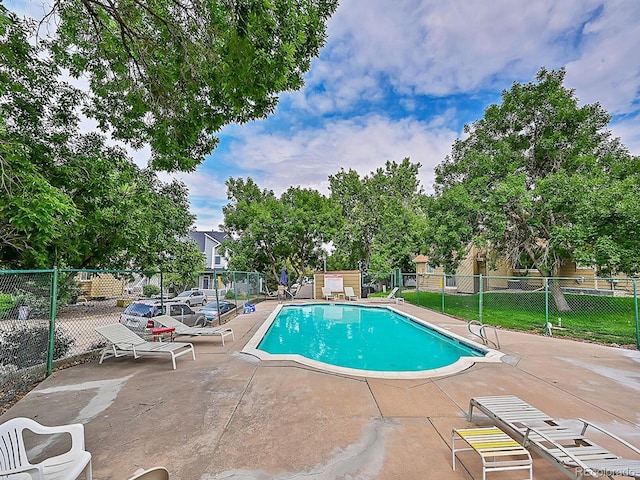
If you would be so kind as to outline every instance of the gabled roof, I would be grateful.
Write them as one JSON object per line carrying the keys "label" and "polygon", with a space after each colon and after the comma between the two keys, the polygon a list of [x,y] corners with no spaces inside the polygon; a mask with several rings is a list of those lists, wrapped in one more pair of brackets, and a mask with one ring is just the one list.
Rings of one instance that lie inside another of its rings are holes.
{"label": "gabled roof", "polygon": [[429,262],[429,258],[427,256],[423,255],[417,255],[413,260],[414,263],[427,263]]}
{"label": "gabled roof", "polygon": [[197,243],[200,251],[204,253],[205,246],[205,242],[207,237],[213,240],[218,244],[220,244],[229,237],[223,232],[215,231],[199,231],[195,230],[189,232],[190,237],[194,239]]}

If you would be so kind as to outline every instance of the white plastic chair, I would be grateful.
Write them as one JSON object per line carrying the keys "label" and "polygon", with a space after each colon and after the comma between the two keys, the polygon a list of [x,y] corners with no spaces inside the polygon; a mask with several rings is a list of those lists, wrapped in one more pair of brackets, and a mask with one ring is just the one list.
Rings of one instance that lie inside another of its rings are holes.
{"label": "white plastic chair", "polygon": [[[85,450],[84,439],[84,428],[82,424],[74,424],[59,426],[44,426],[29,418],[17,417],[0,424],[0,478],[8,478],[14,480],[73,480],[79,478],[82,474],[88,480],[92,480],[91,454]],[[37,464],[32,464],[28,457],[23,437],[25,429],[39,435],[58,435],[65,434],[71,436],[71,447],[67,452],[48,458]]]}
{"label": "white plastic chair", "polygon": [[345,299],[348,300],[353,300],[357,301],[358,297],[355,293],[353,289],[353,287],[350,287],[346,286],[345,288],[344,286],[344,291]]}
{"label": "white plastic chair", "polygon": [[330,287],[323,286],[322,288],[322,292],[324,299],[328,300],[335,299],[335,297],[332,293]]}
{"label": "white plastic chair", "polygon": [[139,469],[135,472],[134,471],[134,476],[129,478],[129,480],[169,480],[169,474],[166,468],[162,467],[155,467],[147,470]]}

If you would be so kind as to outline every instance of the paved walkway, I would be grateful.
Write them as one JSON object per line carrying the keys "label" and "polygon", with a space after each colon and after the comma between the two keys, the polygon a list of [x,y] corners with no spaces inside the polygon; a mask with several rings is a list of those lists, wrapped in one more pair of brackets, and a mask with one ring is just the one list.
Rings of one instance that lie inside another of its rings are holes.
{"label": "paved walkway", "polygon": [[[178,359],[178,370],[172,371],[169,359],[146,358],[137,360],[122,358],[80,365],[55,373],[8,411],[0,420],[25,415],[46,424],[85,423],[87,449],[92,452],[94,479],[127,479],[137,468],[164,465],[175,480],[243,479],[251,480],[398,479],[481,479],[480,461],[471,453],[461,453],[462,463],[454,473],[451,468],[450,429],[488,423],[487,418],[475,413],[472,424],[465,419],[469,398],[482,395],[514,394],[554,417],[569,419],[583,417],[594,421],[636,445],[640,445],[640,352],[500,330],[501,350],[508,355],[504,363],[477,365],[456,375],[436,379],[398,380],[354,378],[324,373],[289,362],[265,362],[238,352],[277,304],[271,301],[258,304],[257,311],[230,321],[237,338],[223,347],[218,338],[195,338],[196,362],[185,356]],[[466,336],[466,323],[407,304],[398,308]],[[534,458],[534,477],[541,480],[566,478],[542,459]],[[508,472],[493,478],[519,478]]]}

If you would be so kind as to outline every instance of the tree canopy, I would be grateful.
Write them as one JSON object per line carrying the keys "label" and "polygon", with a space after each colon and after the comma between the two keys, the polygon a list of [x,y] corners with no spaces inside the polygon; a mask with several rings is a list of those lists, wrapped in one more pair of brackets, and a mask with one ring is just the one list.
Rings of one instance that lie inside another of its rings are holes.
{"label": "tree canopy", "polygon": [[231,256],[230,269],[269,272],[274,283],[278,282],[282,266],[288,269],[293,269],[298,277],[304,275],[308,268],[317,268],[323,255],[322,245],[332,237],[337,219],[336,209],[331,206],[330,200],[314,190],[291,187],[278,198],[271,190],[261,190],[252,179],[231,178],[226,182],[230,203],[223,208],[224,218],[224,230],[231,238],[224,243]]}
{"label": "tree canopy", "polygon": [[333,240],[335,248],[332,258],[332,266],[339,268],[359,269],[386,272],[398,267],[411,272],[415,267],[412,261],[418,250],[418,223],[421,219],[418,209],[419,199],[422,193],[417,176],[420,165],[406,158],[400,163],[387,161],[385,166],[361,178],[355,170],[343,170],[329,177],[331,197],[340,208],[342,221]]}
{"label": "tree canopy", "polygon": [[[483,118],[465,127],[466,138],[456,140],[451,153],[436,169],[436,199],[429,207],[432,221],[430,253],[435,262],[453,266],[471,242],[490,247],[499,257],[515,266],[523,257],[545,277],[557,275],[561,266],[571,259],[597,266],[601,272],[639,273],[640,239],[638,232],[639,163],[607,128],[611,116],[598,104],[580,105],[573,91],[563,86],[565,70],[549,71],[543,68],[538,73],[535,82],[523,84],[516,82],[502,94],[502,102],[488,107]],[[560,310],[568,308],[557,295],[556,299]]]}
{"label": "tree canopy", "polygon": [[326,22],[337,6],[337,0],[240,0],[236,1],[218,0],[203,2],[188,0],[127,0],[116,3],[105,0],[58,0],[50,13],[56,17],[57,25],[50,46],[56,62],[76,77],[88,77],[91,93],[84,113],[98,120],[101,128],[110,130],[111,135],[136,147],[151,144],[153,168],[170,171],[192,171],[217,145],[214,134],[226,125],[265,117],[275,109],[279,92],[299,89],[303,83],[303,75],[325,41]]}
{"label": "tree canopy", "polygon": [[105,137],[95,133],[80,134],[78,109],[83,93],[59,80],[59,69],[42,51],[28,42],[27,27],[0,4],[0,231],[0,264],[14,268],[50,268],[54,266],[73,268],[129,268],[152,269],[168,265],[185,251],[182,242],[194,220],[190,213],[186,187],[179,182],[165,183],[159,181],[154,170],[138,168],[122,149],[108,145]]}

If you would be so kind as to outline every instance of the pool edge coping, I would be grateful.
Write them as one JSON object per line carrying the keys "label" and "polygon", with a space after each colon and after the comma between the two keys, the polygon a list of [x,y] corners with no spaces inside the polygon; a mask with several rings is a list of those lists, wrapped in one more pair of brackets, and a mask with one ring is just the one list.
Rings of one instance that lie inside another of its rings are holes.
{"label": "pool edge coping", "polygon": [[463,337],[396,308],[391,305],[374,305],[359,303],[355,305],[377,308],[384,308],[395,312],[425,326],[475,349],[487,352],[483,357],[475,357],[463,356],[451,365],[433,369],[407,372],[399,371],[382,371],[366,370],[337,366],[311,359],[298,354],[271,354],[257,348],[260,342],[283,307],[291,305],[327,304],[332,305],[344,305],[339,302],[328,302],[315,302],[278,304],[241,350],[240,353],[248,354],[256,357],[263,361],[291,361],[326,372],[336,374],[360,377],[388,379],[420,379],[441,377],[459,373],[471,367],[476,363],[500,363],[505,354]]}

